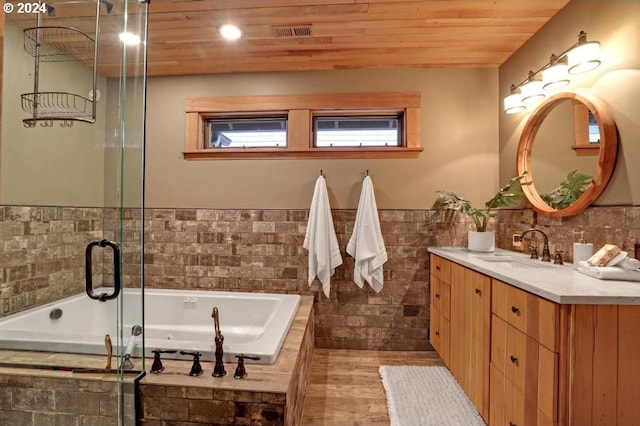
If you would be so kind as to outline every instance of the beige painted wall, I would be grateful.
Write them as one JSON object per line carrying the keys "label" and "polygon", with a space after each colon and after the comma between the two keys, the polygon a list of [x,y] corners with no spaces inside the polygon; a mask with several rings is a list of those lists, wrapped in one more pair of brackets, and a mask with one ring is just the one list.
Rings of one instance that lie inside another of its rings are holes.
{"label": "beige painted wall", "polygon": [[[484,202],[494,194],[498,186],[498,126],[497,69],[397,69],[393,70],[353,70],[151,78],[148,85],[147,130],[146,207],[275,208],[309,208],[314,184],[321,168],[327,177],[332,208],[356,208],[365,171],[369,170],[375,186],[378,205],[380,209],[427,208],[433,204],[437,188],[455,191],[475,202]],[[365,92],[418,91],[422,93],[421,125],[421,141],[424,151],[417,159],[387,160],[323,160],[317,159],[185,161],[182,156],[185,124],[183,106],[185,97],[202,96]]]}
{"label": "beige painted wall", "polygon": [[[100,99],[98,103],[98,116],[95,124],[77,123],[70,129],[62,128],[56,122],[52,128],[42,128],[38,125],[33,129],[24,129],[22,119],[28,116],[20,107],[20,94],[33,91],[33,57],[24,52],[22,46],[22,30],[8,22],[6,44],[3,59],[5,65],[2,128],[2,140],[0,162],[0,204],[15,205],[36,205],[106,207],[119,206],[122,199],[126,207],[140,207],[142,198],[142,146],[144,123],[142,104],[143,79],[127,77],[127,99],[120,100],[121,80],[99,78]],[[42,90],[68,91],[86,96],[92,85],[92,73],[90,69],[74,63],[43,63],[40,84]],[[130,53],[128,60],[130,68],[135,63],[142,67],[143,61],[134,62],[134,56]],[[124,143],[122,139],[122,115],[123,110],[125,126]]]}
{"label": "beige painted wall", "polygon": [[[612,180],[595,205],[640,205],[640,169],[638,165],[640,161],[640,56],[640,1],[587,1],[573,0],[555,16],[500,68],[499,85],[500,102],[509,92],[510,85],[522,81],[530,69],[537,69],[546,63],[551,53],[559,53],[577,41],[577,34],[582,30],[587,32],[589,40],[598,40],[601,44],[602,65],[594,71],[578,77],[563,90],[572,91],[588,91],[602,99],[607,105],[616,122],[621,140],[616,168]],[[500,109],[500,179],[504,180],[515,173],[515,157],[520,134],[529,114],[525,113],[508,115]]]}
{"label": "beige painted wall", "polygon": [[[3,61],[4,65],[2,99],[2,139],[0,158],[0,204],[11,205],[103,206],[104,200],[104,123],[105,103],[98,103],[98,124],[74,123],[73,128],[61,128],[57,122],[51,128],[43,128],[38,124],[34,129],[26,129],[21,121],[29,115],[21,109],[20,94],[33,92],[34,59],[23,50],[22,31],[9,21],[5,28],[4,52]],[[67,91],[87,96],[92,86],[92,72],[88,68],[71,62],[63,63],[41,63],[40,91]],[[102,79],[98,89],[105,95],[106,87]]]}

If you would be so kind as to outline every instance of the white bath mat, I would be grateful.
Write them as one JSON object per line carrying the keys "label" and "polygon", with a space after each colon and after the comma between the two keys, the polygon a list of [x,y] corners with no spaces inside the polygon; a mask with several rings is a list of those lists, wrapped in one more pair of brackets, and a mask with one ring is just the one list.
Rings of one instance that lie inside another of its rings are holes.
{"label": "white bath mat", "polygon": [[445,367],[435,366],[381,366],[379,370],[386,393],[388,410],[391,426],[484,426],[485,424],[477,411],[451,374]]}

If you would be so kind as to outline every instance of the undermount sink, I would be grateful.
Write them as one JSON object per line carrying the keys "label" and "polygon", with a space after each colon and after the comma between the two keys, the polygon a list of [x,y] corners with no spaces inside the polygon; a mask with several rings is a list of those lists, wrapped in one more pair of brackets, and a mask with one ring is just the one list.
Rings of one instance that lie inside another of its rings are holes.
{"label": "undermount sink", "polygon": [[515,268],[531,267],[540,268],[547,268],[554,267],[553,263],[547,262],[543,262],[539,260],[505,254],[493,253],[495,254],[479,255],[474,255],[475,258],[488,262],[495,263],[499,263],[504,266]]}

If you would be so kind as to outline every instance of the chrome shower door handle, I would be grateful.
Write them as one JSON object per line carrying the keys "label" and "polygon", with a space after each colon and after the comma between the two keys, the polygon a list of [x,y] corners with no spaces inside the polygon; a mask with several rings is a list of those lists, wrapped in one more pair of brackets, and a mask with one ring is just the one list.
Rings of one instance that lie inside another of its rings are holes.
{"label": "chrome shower door handle", "polygon": [[[86,293],[91,299],[98,300],[102,302],[117,298],[120,292],[121,285],[120,282],[120,251],[117,243],[105,239],[89,243],[85,251],[85,271]],[[113,249],[114,288],[113,293],[109,294],[107,293],[97,294],[93,292],[92,271],[92,251],[95,246],[105,247],[109,246]]]}

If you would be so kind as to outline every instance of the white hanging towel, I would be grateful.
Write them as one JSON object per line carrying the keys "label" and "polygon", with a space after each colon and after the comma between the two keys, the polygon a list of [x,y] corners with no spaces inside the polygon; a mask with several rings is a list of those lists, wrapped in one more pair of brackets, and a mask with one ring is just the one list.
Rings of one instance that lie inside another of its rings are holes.
{"label": "white hanging towel", "polygon": [[383,264],[388,260],[386,250],[381,232],[372,180],[368,175],[364,179],[355,221],[353,233],[345,251],[355,259],[354,276],[354,281],[361,289],[366,280],[375,292],[380,292],[383,287]]}
{"label": "white hanging towel", "polygon": [[325,295],[329,298],[330,288],[330,278],[334,273],[336,267],[342,264],[342,259],[333,223],[327,190],[325,178],[321,175],[317,180],[315,185],[303,247],[308,250],[308,284],[311,285],[316,275],[320,281]]}

